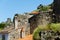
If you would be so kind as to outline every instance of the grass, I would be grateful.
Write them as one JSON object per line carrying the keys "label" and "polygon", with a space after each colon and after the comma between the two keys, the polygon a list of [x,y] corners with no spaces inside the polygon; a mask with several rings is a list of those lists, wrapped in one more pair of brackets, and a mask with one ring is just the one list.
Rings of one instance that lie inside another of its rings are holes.
{"label": "grass", "polygon": [[55,23],[57,24],[53,23],[52,23],[50,27],[52,31],[53,30],[56,31],[60,31],[60,23]]}

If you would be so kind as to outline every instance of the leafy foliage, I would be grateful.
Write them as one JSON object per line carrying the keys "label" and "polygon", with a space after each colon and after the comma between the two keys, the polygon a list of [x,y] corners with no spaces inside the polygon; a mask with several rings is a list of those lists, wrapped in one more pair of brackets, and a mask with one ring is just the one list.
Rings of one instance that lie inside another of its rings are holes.
{"label": "leafy foliage", "polygon": [[7,25],[5,23],[0,23],[0,29],[2,29]]}
{"label": "leafy foliage", "polygon": [[39,33],[41,30],[39,27],[35,29],[33,35],[33,39],[35,40],[40,39],[39,34]]}
{"label": "leafy foliage", "polygon": [[48,5],[52,7],[50,8],[53,9],[54,3],[52,3]]}
{"label": "leafy foliage", "polygon": [[39,9],[43,11],[48,11],[50,7],[51,6],[44,6]]}
{"label": "leafy foliage", "polygon": [[52,7],[50,6],[45,6],[44,4],[44,7],[41,3],[37,8],[37,10],[42,11],[47,11]]}
{"label": "leafy foliage", "polygon": [[33,39],[36,40],[40,40],[39,32],[44,30],[48,30],[49,28],[46,26],[40,26],[40,25],[34,30],[33,35]]}
{"label": "leafy foliage", "polygon": [[60,31],[60,23],[52,23],[50,27],[52,30],[56,31]]}

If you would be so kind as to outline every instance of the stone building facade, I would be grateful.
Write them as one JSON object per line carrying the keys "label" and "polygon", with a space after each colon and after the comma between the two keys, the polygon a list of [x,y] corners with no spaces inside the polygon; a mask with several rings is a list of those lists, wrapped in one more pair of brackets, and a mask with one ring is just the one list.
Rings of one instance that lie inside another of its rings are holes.
{"label": "stone building facade", "polygon": [[41,27],[41,25],[45,26],[51,22],[51,16],[49,12],[39,12],[35,13],[33,13],[31,14],[35,16],[32,16],[30,19],[29,17],[30,29],[30,30],[31,35],[37,26],[38,28],[39,24]]}
{"label": "stone building facade", "polygon": [[28,19],[31,17],[32,17],[32,15],[26,14],[22,15],[20,14],[16,14],[13,19],[13,23],[12,21],[11,23],[9,18],[6,22],[6,23],[10,24],[6,26],[8,27],[6,27],[2,30],[0,32],[0,36],[1,40],[16,40],[20,38],[24,38],[26,36],[30,34],[30,24]]}
{"label": "stone building facade", "polygon": [[[2,31],[0,31],[1,37],[5,38],[6,40],[14,40],[14,39],[23,38],[26,36],[30,34],[32,34],[36,27],[38,27],[38,25],[44,25],[44,26],[48,24],[50,20],[50,17],[48,12],[45,12],[43,13],[43,12],[32,12],[28,14],[21,15],[21,14],[15,14],[14,18],[13,18],[13,22],[10,22],[10,20],[8,19],[7,23],[11,24],[4,28]],[[2,35],[4,35],[4,37]],[[7,36],[5,37],[5,36]],[[9,22],[10,22],[10,23]],[[6,30],[7,29],[7,30]]]}
{"label": "stone building facade", "polygon": [[[15,29],[20,28],[23,33],[24,31],[25,35],[30,34],[29,30],[30,31],[29,27],[30,29],[30,24],[28,19],[31,17],[29,14],[21,15],[17,15],[17,13],[14,17],[13,22],[14,20],[14,23],[15,27],[14,25]],[[23,34],[22,33],[22,35],[23,35]]]}
{"label": "stone building facade", "polygon": [[[22,16],[21,14],[17,14],[14,16],[14,18],[13,18],[13,22],[11,22],[11,20],[8,18],[8,21],[5,22],[8,23],[9,25],[6,27],[2,31],[0,31],[0,38],[2,38],[1,40],[17,40],[18,38],[23,38],[28,35],[27,35],[32,34],[35,29],[36,28],[40,25],[46,26],[48,24],[51,22],[51,16],[49,11],[41,12],[40,10],[39,12],[33,12],[29,14],[23,14]],[[60,0],[54,0],[54,8],[53,8],[53,15],[55,18],[54,20],[56,19],[56,21],[60,22]],[[46,40],[46,38],[45,39],[46,35],[45,34],[48,34],[49,35],[49,38],[52,35],[52,38],[53,40],[56,40],[56,38],[60,38],[60,35],[57,34],[55,35],[54,31],[53,33],[51,33],[52,31],[41,31],[41,40]],[[51,39],[47,39],[47,40],[51,40]],[[56,17],[54,15],[56,15]],[[57,35],[59,36],[57,37]],[[58,13],[58,14],[57,13]],[[59,33],[60,34],[60,33]],[[53,35],[52,35],[53,34]],[[56,38],[55,38],[56,37]],[[60,40],[60,39],[59,39]]]}

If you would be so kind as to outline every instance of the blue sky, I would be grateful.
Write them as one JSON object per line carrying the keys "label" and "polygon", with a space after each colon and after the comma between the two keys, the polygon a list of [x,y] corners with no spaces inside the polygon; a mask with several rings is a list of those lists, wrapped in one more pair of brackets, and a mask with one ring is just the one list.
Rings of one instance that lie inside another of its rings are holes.
{"label": "blue sky", "polygon": [[39,4],[47,5],[53,2],[53,0],[0,0],[0,22],[5,21],[6,21],[7,18],[9,18],[13,19],[15,13],[16,14],[17,13],[21,14],[25,12],[30,12],[36,9]]}

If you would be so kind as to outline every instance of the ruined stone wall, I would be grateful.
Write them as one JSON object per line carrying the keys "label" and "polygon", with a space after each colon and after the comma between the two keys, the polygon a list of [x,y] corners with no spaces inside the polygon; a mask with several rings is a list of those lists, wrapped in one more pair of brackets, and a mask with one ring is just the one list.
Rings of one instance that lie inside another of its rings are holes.
{"label": "ruined stone wall", "polygon": [[37,23],[36,16],[34,16],[29,19],[30,27],[30,34],[32,34],[34,30],[37,26]]}
{"label": "ruined stone wall", "polygon": [[[30,15],[19,15],[21,14],[17,15],[19,14],[15,15],[14,20],[13,20],[15,25],[15,29],[19,29],[17,28],[21,29],[20,32],[19,36],[20,35],[22,36],[19,38],[23,38],[25,36],[30,34],[30,26],[28,21],[28,17],[29,19]],[[16,23],[17,23],[17,24],[16,25]],[[17,30],[17,32],[18,32],[18,31]]]}
{"label": "ruined stone wall", "polygon": [[41,25],[45,26],[51,22],[51,18],[49,14],[50,13],[44,12],[42,12],[40,13],[36,15],[35,15],[29,19],[30,25],[30,33],[32,34],[36,27],[39,27],[37,26]]}
{"label": "ruined stone wall", "polygon": [[18,29],[16,30],[11,30],[13,31],[9,33],[9,40],[15,40],[20,38],[20,31],[22,30]]}
{"label": "ruined stone wall", "polygon": [[43,12],[41,13],[37,16],[38,22],[37,20],[38,25],[44,25],[45,26],[51,22],[51,18],[49,14],[51,13]]}
{"label": "ruined stone wall", "polygon": [[18,17],[20,18],[16,20],[18,20],[18,28],[22,29],[23,27],[25,34],[26,35],[30,34],[30,25],[28,21],[28,17],[27,16],[29,15],[22,15],[25,17],[20,16],[23,18]]}
{"label": "ruined stone wall", "polygon": [[56,15],[60,15],[60,0],[54,0],[53,4],[54,2],[54,5],[53,10]]}
{"label": "ruined stone wall", "polygon": [[56,16],[56,22],[60,22],[60,0],[54,0],[53,4],[54,2],[53,8],[53,12]]}
{"label": "ruined stone wall", "polygon": [[55,32],[51,30],[44,30],[46,31],[41,31],[39,35],[40,35],[40,40],[60,40],[60,32],[59,31]]}

